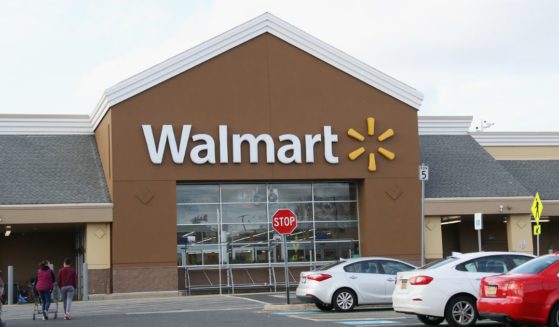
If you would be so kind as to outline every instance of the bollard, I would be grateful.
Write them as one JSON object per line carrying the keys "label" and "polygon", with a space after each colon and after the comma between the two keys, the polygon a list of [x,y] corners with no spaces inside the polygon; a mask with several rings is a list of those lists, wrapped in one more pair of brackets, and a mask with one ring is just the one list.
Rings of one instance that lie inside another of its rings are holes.
{"label": "bollard", "polygon": [[88,290],[88,264],[85,262],[84,261],[82,268],[83,266],[82,272],[83,276],[82,283],[82,301],[88,301],[89,297]]}
{"label": "bollard", "polygon": [[14,283],[13,266],[8,266],[8,289],[7,287],[8,293],[8,303],[9,305],[13,304],[14,292],[13,285]]}

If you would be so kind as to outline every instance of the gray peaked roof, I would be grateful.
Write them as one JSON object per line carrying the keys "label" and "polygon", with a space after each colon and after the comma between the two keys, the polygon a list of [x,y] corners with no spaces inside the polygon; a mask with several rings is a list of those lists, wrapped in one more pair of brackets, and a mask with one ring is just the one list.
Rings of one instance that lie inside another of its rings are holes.
{"label": "gray peaked roof", "polygon": [[530,192],[518,181],[474,139],[468,135],[422,135],[420,138],[421,160],[429,166],[429,179],[425,185],[425,198],[431,198],[505,197],[530,196]]}
{"label": "gray peaked roof", "polygon": [[531,195],[535,195],[538,191],[542,200],[555,200],[559,199],[559,160],[504,160],[499,162],[521,183],[530,191]]}
{"label": "gray peaked roof", "polygon": [[21,204],[60,204],[83,203],[111,203],[94,135],[0,135],[0,205]]}

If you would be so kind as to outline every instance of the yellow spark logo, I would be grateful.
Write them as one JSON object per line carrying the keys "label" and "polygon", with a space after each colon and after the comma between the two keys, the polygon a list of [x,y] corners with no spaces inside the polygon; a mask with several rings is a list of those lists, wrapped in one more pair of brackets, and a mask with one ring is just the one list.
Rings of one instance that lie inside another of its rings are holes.
{"label": "yellow spark logo", "polygon": [[[389,160],[394,160],[396,155],[392,152],[382,147],[378,147],[377,152]],[[374,136],[375,120],[372,116],[367,119],[367,135]],[[352,128],[347,131],[347,135],[361,142],[365,140],[364,136]],[[350,160],[355,160],[362,155],[365,151],[365,147],[361,147],[348,154]],[[395,135],[394,131],[390,128],[384,132],[377,138],[380,143]],[[369,155],[369,161],[368,170],[372,172],[376,171],[375,153],[371,152]]]}

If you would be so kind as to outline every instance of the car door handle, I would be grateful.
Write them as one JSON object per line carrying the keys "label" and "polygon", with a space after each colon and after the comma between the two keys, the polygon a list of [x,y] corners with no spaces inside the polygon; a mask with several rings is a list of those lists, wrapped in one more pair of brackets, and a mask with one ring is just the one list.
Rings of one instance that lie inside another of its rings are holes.
{"label": "car door handle", "polygon": [[390,278],[388,279],[387,280],[387,281],[392,282],[396,281],[395,280],[394,278]]}
{"label": "car door handle", "polygon": [[352,279],[356,279],[359,277],[355,276],[353,276],[353,275],[348,278]]}

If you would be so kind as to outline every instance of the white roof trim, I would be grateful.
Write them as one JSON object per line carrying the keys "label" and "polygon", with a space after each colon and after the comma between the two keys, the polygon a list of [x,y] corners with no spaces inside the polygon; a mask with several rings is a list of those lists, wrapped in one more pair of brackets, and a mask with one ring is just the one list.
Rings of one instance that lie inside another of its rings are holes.
{"label": "white roof trim", "polygon": [[409,86],[381,72],[329,45],[278,18],[270,13],[265,13],[243,24],[148,69],[117,84],[105,91],[92,114],[92,125],[94,130],[110,107],[177,75],[186,71],[222,53],[265,33],[269,33],[347,73],[393,97],[419,110],[423,99],[423,94]]}
{"label": "white roof trim", "polygon": [[418,116],[418,125],[419,135],[467,135],[473,119],[473,116]]}
{"label": "white roof trim", "polygon": [[9,115],[0,115],[0,135],[15,135],[20,134],[31,135],[42,134],[40,135],[51,134],[92,134],[93,130],[89,116],[85,115]]}
{"label": "white roof trim", "polygon": [[480,145],[484,146],[559,146],[559,132],[472,132],[471,135]]}

